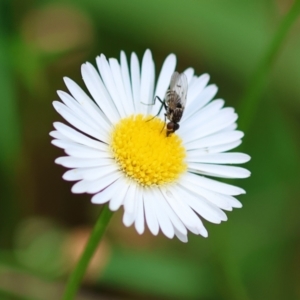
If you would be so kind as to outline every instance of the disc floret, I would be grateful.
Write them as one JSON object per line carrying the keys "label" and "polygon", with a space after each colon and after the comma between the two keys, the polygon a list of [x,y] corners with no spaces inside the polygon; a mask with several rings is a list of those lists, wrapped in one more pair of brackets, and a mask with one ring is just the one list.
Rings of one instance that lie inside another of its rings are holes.
{"label": "disc floret", "polygon": [[121,170],[129,177],[133,179],[143,186],[157,186],[175,182],[179,177],[187,168],[185,161],[186,153],[179,136],[175,134],[167,137],[164,127],[164,123],[159,119],[139,114],[122,119],[114,128],[111,134],[111,147],[114,157],[119,165]]}

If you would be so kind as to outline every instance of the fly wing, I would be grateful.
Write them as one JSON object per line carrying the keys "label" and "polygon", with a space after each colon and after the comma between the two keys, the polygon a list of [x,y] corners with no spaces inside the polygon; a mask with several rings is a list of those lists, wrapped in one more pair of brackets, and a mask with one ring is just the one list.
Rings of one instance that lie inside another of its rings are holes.
{"label": "fly wing", "polygon": [[183,73],[174,72],[171,78],[170,85],[170,91],[176,92],[176,93],[180,98],[181,104],[183,108],[185,108],[187,96],[188,84],[187,78],[185,74]]}

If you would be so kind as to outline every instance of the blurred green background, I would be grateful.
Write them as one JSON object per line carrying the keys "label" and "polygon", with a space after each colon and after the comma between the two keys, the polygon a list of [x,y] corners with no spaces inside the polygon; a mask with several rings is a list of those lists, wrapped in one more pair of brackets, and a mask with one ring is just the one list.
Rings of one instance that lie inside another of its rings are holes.
{"label": "blurred green background", "polygon": [[[79,66],[86,61],[95,62],[95,57],[102,52],[108,57],[119,57],[121,49],[129,56],[134,50],[141,59],[145,49],[150,48],[156,63],[157,75],[165,57],[172,52],[177,55],[179,72],[192,65],[198,75],[207,71],[219,88],[218,97],[225,98],[227,106],[234,106],[238,113],[246,114],[243,101],[251,76],[265,53],[282,19],[294,1],[281,0],[147,1],[86,0],[82,1],[41,1],[1,0],[0,5],[0,85],[1,89],[0,126],[0,299],[59,299],[69,273],[73,268],[79,252],[101,208],[91,204],[89,195],[74,195],[70,193],[71,184],[62,180],[63,169],[52,162],[64,153],[50,144],[49,132],[54,121],[62,120],[52,107],[52,101],[57,99],[56,89],[66,90],[61,77],[69,76],[83,87]],[[242,149],[253,158],[246,166],[253,174],[249,179],[231,182],[246,189],[247,194],[239,197],[244,208],[228,213],[230,220],[218,226],[206,223],[209,233],[208,239],[190,234],[188,245],[162,236],[154,237],[148,232],[140,237],[133,228],[125,228],[122,222],[122,212],[115,213],[105,238],[85,279],[77,299],[242,299],[300,299],[300,226],[299,209],[300,161],[299,157],[300,143],[300,18],[292,27],[281,47],[254,114],[247,114],[248,125]]]}

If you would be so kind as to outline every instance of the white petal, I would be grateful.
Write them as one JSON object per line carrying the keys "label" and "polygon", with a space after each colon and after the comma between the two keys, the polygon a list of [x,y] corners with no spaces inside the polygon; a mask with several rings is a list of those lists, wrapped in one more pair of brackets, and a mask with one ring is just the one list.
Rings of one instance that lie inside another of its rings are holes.
{"label": "white petal", "polygon": [[240,131],[233,131],[231,132],[226,132],[214,134],[210,136],[202,138],[199,139],[185,144],[186,149],[189,150],[202,148],[216,146],[230,143],[235,142],[241,139],[244,135],[244,133]]}
{"label": "white petal", "polygon": [[[197,186],[194,187],[193,191],[200,196],[205,198],[208,201],[212,203],[218,207],[222,209],[231,211],[232,210],[232,206],[228,197],[232,197],[227,195],[222,195],[222,194],[210,191],[197,185]],[[188,183],[192,184],[194,183],[190,182]]]}
{"label": "white petal", "polygon": [[200,174],[217,177],[228,178],[245,178],[249,177],[251,173],[246,169],[245,168],[229,166],[219,165],[209,164],[193,163],[189,163],[188,168],[189,171],[194,172]]}
{"label": "white petal", "polygon": [[[205,149],[208,149],[208,153],[216,153],[225,152],[233,149],[239,146],[242,142],[240,139],[237,140],[233,142],[227,143],[221,144],[223,145],[218,145],[207,148]],[[242,134],[239,135],[243,136]],[[233,131],[236,132],[238,131]]]}
{"label": "white petal", "polygon": [[115,165],[114,161],[110,158],[75,158],[73,157],[68,156],[64,157],[60,157],[55,160],[55,164],[56,163],[68,168],[85,168],[101,166],[108,165]]}
{"label": "white petal", "polygon": [[[101,146],[102,148],[101,149],[97,149],[91,148],[87,146],[76,143],[69,140],[52,140],[51,143],[56,146],[65,150],[66,153],[71,156],[81,158],[99,158],[103,157],[103,152],[109,153],[109,149],[106,144],[102,144]],[[108,156],[109,157],[112,155]]]}
{"label": "white petal", "polygon": [[161,199],[160,204],[161,205],[163,210],[166,212],[172,223],[175,229],[185,235],[187,234],[187,230],[185,226],[180,219],[173,210],[168,203],[161,190],[159,189],[160,192],[163,199]]}
{"label": "white petal", "polygon": [[110,123],[117,123],[120,118],[118,111],[110,95],[100,77],[96,69],[95,69],[91,63],[87,63],[82,65],[81,69],[81,73],[84,81],[89,91],[93,97],[96,102],[104,113]]}
{"label": "white petal", "polygon": [[[154,63],[152,57],[151,51],[147,48],[144,55],[142,60],[141,75],[140,97],[140,102],[142,103],[141,108],[144,113],[148,112],[152,109],[151,105],[153,102],[154,97],[153,97],[154,75]],[[143,105],[143,103],[145,104],[147,105]]]}
{"label": "white petal", "polygon": [[71,190],[73,193],[78,194],[82,193],[86,193],[88,188],[90,184],[90,181],[82,180],[80,181],[73,185],[73,186]]}
{"label": "white petal", "polygon": [[216,85],[208,85],[195,99],[195,100],[190,103],[187,101],[187,105],[185,109],[185,111],[183,115],[182,120],[184,120],[196,113],[209,102],[211,101],[216,94],[218,89]]}
{"label": "white petal", "polygon": [[250,156],[246,154],[242,153],[225,153],[205,154],[200,154],[192,153],[196,151],[188,151],[186,161],[189,162],[204,163],[225,164],[238,164],[247,162],[250,160]]}
{"label": "white petal", "polygon": [[172,238],[174,237],[174,229],[172,224],[167,214],[164,210],[162,205],[161,204],[162,201],[166,201],[164,199],[159,192],[155,189],[151,189],[150,192],[152,195],[153,199],[152,199],[155,212],[159,225],[164,235],[171,239]]}
{"label": "white petal", "polygon": [[109,58],[109,63],[113,77],[114,82],[115,84],[115,88],[117,92],[118,96],[123,107],[124,113],[125,111],[126,116],[132,115],[134,112],[133,104],[127,97],[125,89],[121,72],[121,68],[117,60],[115,59]]}
{"label": "white petal", "polygon": [[119,172],[113,172],[109,174],[107,174],[103,173],[101,178],[91,181],[84,180],[80,181],[73,185],[72,190],[73,193],[96,193],[104,189],[115,181],[121,176]]}
{"label": "white petal", "polygon": [[181,124],[184,124],[184,126],[182,125],[178,131],[180,134],[184,135],[190,131],[192,129],[206,123],[209,120],[214,116],[220,111],[224,104],[224,100],[220,99],[218,99],[213,101],[206,106],[202,109],[196,114],[192,116],[191,117],[181,121]]}
{"label": "white petal", "polygon": [[[93,147],[87,146],[71,140],[59,140],[59,142],[55,142],[60,144],[60,146],[66,150],[68,149],[72,149],[84,152],[84,151],[89,150],[99,153],[104,152],[110,152],[109,146],[105,143],[96,141],[97,142],[97,143],[92,145],[96,147]],[[66,128],[66,134],[69,133],[67,132],[68,128]],[[91,139],[94,141],[96,140]]]}
{"label": "white petal", "polygon": [[[176,64],[176,57],[174,54],[170,54],[165,60],[158,78],[156,89],[154,95],[154,97],[158,96],[159,98],[163,100],[165,96],[167,90],[169,86],[171,77],[175,70]],[[156,114],[160,108],[161,104],[159,101],[156,101],[152,111],[153,114]],[[161,114],[162,116],[163,112],[162,110]]]}
{"label": "white petal", "polygon": [[187,69],[182,73],[186,73],[184,74],[186,75],[188,82],[189,85],[193,77],[194,73],[194,69],[193,68],[189,68]]}
{"label": "white petal", "polygon": [[88,168],[83,168],[77,169],[79,173],[80,171],[82,178],[82,179],[92,181],[97,179],[103,177],[103,174],[108,174],[118,170],[118,167],[114,164],[108,164],[100,167]]}
{"label": "white petal", "polygon": [[106,119],[105,115],[103,114],[99,108],[90,98],[74,81],[69,78],[65,77],[64,76],[64,81],[68,89],[74,98],[92,119],[101,126],[101,122],[102,124]]}
{"label": "white petal", "polygon": [[[231,196],[225,195],[221,193],[214,192],[202,187],[197,184],[197,180],[193,177],[194,178],[190,177],[188,179],[188,183],[193,185],[194,186],[193,191],[200,196],[203,197],[220,208],[223,209],[228,210],[232,210],[233,204],[232,206],[233,201],[231,201],[231,197],[232,198],[237,201],[236,199]],[[186,181],[183,180],[184,185]]]}
{"label": "white petal", "polygon": [[[65,148],[65,153],[73,157],[82,158],[112,158],[112,156],[109,151],[98,150],[87,147],[86,146],[77,144],[77,145],[70,146]],[[113,163],[113,161],[110,162]]]}
{"label": "white petal", "polygon": [[134,223],[135,219],[135,215],[125,210],[123,216],[123,224],[127,227],[131,226]]}
{"label": "white petal", "polygon": [[209,81],[210,77],[208,74],[204,74],[200,76],[192,83],[194,84],[189,85],[188,89],[188,93],[187,97],[188,105],[191,105],[192,102],[195,101],[198,96],[203,90]]}
{"label": "white petal", "polygon": [[196,175],[192,173],[187,172],[182,176],[187,178],[185,179],[199,186],[209,190],[212,191],[223,194],[228,195],[236,195],[245,194],[244,190],[238,187],[234,186],[224,183],[211,179],[198,175]]}
{"label": "white petal", "polygon": [[189,176],[188,179],[182,179],[180,184],[186,186],[190,189],[196,194],[202,197],[203,197],[218,207],[222,209],[231,211],[233,207],[239,208],[243,206],[242,205],[238,200],[231,196],[222,194],[223,193],[219,193],[212,191],[211,191],[198,185],[197,178]]}
{"label": "white petal", "polygon": [[[191,232],[196,235],[202,235],[203,237],[207,237],[208,235],[208,233],[206,229],[203,225],[201,221],[201,227],[191,227],[187,226],[187,229]],[[201,219],[198,216],[199,220]],[[194,212],[192,209],[191,210]]]}
{"label": "white petal", "polygon": [[[111,127],[107,122],[107,119],[100,110],[96,110],[100,113],[96,121],[94,120],[76,100],[67,93],[62,91],[57,91],[57,93],[60,98],[69,109],[79,118],[85,122],[91,127],[92,127],[96,130],[100,130],[109,131]],[[103,115],[102,119],[101,115]]]}
{"label": "white petal", "polygon": [[80,119],[68,108],[63,104],[57,101],[54,101],[53,104],[54,107],[59,114],[72,125],[79,130],[99,140],[106,142],[108,141],[108,133],[101,129],[97,130],[96,130],[81,119]]}
{"label": "white petal", "polygon": [[162,100],[163,99],[168,88],[170,84],[170,81],[171,77],[175,70],[176,64],[176,57],[174,54],[170,54],[165,60],[163,64],[162,68],[157,81],[157,84],[155,92],[155,96],[159,96]]}
{"label": "white petal", "polygon": [[[51,143],[56,146],[60,148],[64,149],[75,143],[69,140],[54,139],[56,140],[52,140]],[[53,133],[61,135],[61,138],[64,138],[63,134],[62,136],[58,131],[53,131]],[[90,148],[86,147],[86,149],[92,149]],[[98,154],[98,150],[94,150],[97,152]]]}
{"label": "white petal", "polygon": [[225,198],[227,202],[228,202],[231,207],[236,208],[241,208],[242,206],[241,202],[239,201],[235,198],[231,196],[226,195],[222,195],[223,197],[227,197]]}
{"label": "white petal", "polygon": [[195,225],[191,220],[185,210],[181,207],[176,198],[174,195],[170,194],[170,192],[165,189],[167,188],[162,188],[160,189],[164,196],[167,202],[178,217],[184,225],[184,226],[195,227]]}
{"label": "white petal", "polygon": [[101,177],[103,173],[109,173],[112,171],[116,171],[117,167],[113,164],[110,164],[106,163],[108,164],[98,167],[91,167],[74,169],[67,171],[62,177],[66,180],[77,180],[73,178],[79,177],[79,179],[90,180],[94,180]]}
{"label": "white petal", "polygon": [[135,53],[132,53],[131,58],[131,77],[132,87],[132,91],[136,113],[140,113],[141,111],[140,105],[141,107],[140,100],[140,68],[138,59]]}
{"label": "white petal", "polygon": [[188,90],[190,90],[194,88],[194,84],[197,82],[198,76],[193,75],[192,79],[188,82]]}
{"label": "white petal", "polygon": [[114,182],[99,193],[96,194],[92,197],[91,202],[95,204],[102,204],[108,202],[111,198],[115,191],[119,189],[120,185],[120,180],[117,180]]}
{"label": "white petal", "polygon": [[237,114],[235,114],[233,109],[229,108],[225,108],[220,111],[209,121],[208,121],[204,124],[196,126],[190,130],[184,136],[183,135],[184,143],[192,142],[190,141],[198,140],[205,137],[219,132],[223,129],[234,123],[237,119],[238,118]]}
{"label": "white petal", "polygon": [[195,186],[188,182],[183,182],[181,185],[176,187],[175,189],[179,192],[184,195],[184,201],[194,210],[205,219],[210,222],[218,224],[222,221],[226,221],[227,217],[225,213],[220,209],[216,206],[198,194],[196,197],[195,193],[197,193]]}
{"label": "white petal", "polygon": [[85,145],[92,148],[99,149],[103,149],[103,143],[99,141],[97,141],[88,137],[68,126],[64,124],[59,122],[56,122],[53,124],[56,130],[60,132],[63,136],[65,136],[69,139],[77,143]]}
{"label": "white petal", "polygon": [[150,193],[146,190],[144,190],[143,197],[145,213],[146,221],[147,224],[149,229],[153,235],[157,235],[159,230],[159,225],[156,217],[155,212],[152,201],[153,201]]}
{"label": "white petal", "polygon": [[130,78],[129,70],[127,61],[125,53],[122,51],[121,50],[120,60],[122,77],[126,95],[128,100],[128,104],[133,114],[135,112],[135,108],[132,94]]}
{"label": "white petal", "polygon": [[68,170],[68,171],[64,173],[62,178],[67,181],[76,181],[81,180],[83,179],[81,173],[77,171],[79,170],[77,169],[71,169],[73,170]]}
{"label": "white petal", "polygon": [[144,232],[144,214],[143,197],[143,190],[139,187],[138,186],[139,192],[139,198],[137,202],[137,215],[135,221],[135,227],[138,233],[141,234]]}
{"label": "white petal", "polygon": [[128,222],[129,226],[131,226],[134,222],[135,224],[138,217],[139,217],[139,213],[138,208],[140,202],[142,202],[141,194],[142,194],[138,184],[134,184],[136,185],[135,190],[133,201],[133,213],[132,211],[131,216],[132,216],[130,222]]}
{"label": "white petal", "polygon": [[[141,200],[138,187],[139,186],[135,183],[132,184],[133,189],[129,188],[128,192],[124,201],[124,210],[123,221],[124,225],[128,227],[132,225],[135,222],[138,215],[138,202],[141,201]],[[127,199],[129,199],[129,205]]]}
{"label": "white petal", "polygon": [[[70,141],[70,139],[65,136],[58,131],[54,130],[55,131],[52,131],[48,134],[52,137],[59,140],[63,140]],[[52,144],[56,145],[55,143]],[[59,145],[58,147],[60,147]]]}
{"label": "white petal", "polygon": [[129,182],[123,179],[125,178],[122,177],[118,180],[120,181],[120,185],[119,189],[116,189],[114,194],[113,195],[109,204],[109,208],[113,211],[114,211],[118,210],[123,203],[128,189],[129,187]]}
{"label": "white petal", "polygon": [[229,125],[225,127],[221,130],[220,129],[219,133],[223,132],[227,132],[236,130],[237,128],[238,127],[236,122],[234,123]]}
{"label": "white petal", "polygon": [[177,194],[175,190],[171,187],[169,187],[164,189],[162,188],[161,190],[169,204],[173,209],[177,215],[185,225],[187,227],[192,231],[196,231],[196,232],[201,234],[205,234],[206,230],[203,224],[199,218],[194,212],[181,198],[183,198],[181,194]]}
{"label": "white petal", "polygon": [[134,213],[136,193],[136,188],[137,184],[134,182],[132,182],[129,187],[126,194],[124,201],[124,210],[130,214],[132,214]]}
{"label": "white petal", "polygon": [[180,241],[186,243],[188,242],[188,239],[186,234],[183,234],[175,228],[174,227],[175,234]]}
{"label": "white petal", "polygon": [[106,132],[110,131],[111,126],[109,120],[108,122],[107,118],[99,108],[92,102],[94,104],[90,105],[86,105],[85,101],[83,104],[78,103],[76,100],[67,93],[63,91],[57,91],[59,98],[63,101],[66,106],[70,108],[73,112],[92,127],[97,130],[100,128],[106,131]]}
{"label": "white petal", "polygon": [[115,105],[118,111],[121,118],[125,117],[126,115],[122,102],[118,94],[115,84],[112,72],[106,57],[102,54],[96,58],[97,66],[103,81]]}
{"label": "white petal", "polygon": [[137,219],[139,216],[138,205],[139,207],[139,202],[142,202],[141,193],[141,189],[140,189],[138,184],[134,183],[134,190],[132,194],[132,196],[128,196],[128,197],[132,203],[131,205],[134,207],[131,210],[130,206],[127,210],[125,207],[126,203],[126,199],[125,198],[124,205],[124,209],[123,222],[125,225],[126,226],[130,226],[134,223],[135,223]]}

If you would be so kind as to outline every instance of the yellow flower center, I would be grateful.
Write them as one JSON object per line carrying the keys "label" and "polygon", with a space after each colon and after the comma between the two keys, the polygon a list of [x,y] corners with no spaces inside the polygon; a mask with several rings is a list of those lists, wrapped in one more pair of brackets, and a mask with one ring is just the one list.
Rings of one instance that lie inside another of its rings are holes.
{"label": "yellow flower center", "polygon": [[184,159],[186,155],[185,149],[179,136],[174,133],[167,137],[165,128],[163,131],[164,123],[160,119],[156,118],[151,119],[153,116],[146,116],[139,114],[122,119],[114,128],[111,134],[111,147],[114,157],[125,174],[136,181],[143,186],[162,185],[173,182],[185,171],[187,167]]}

